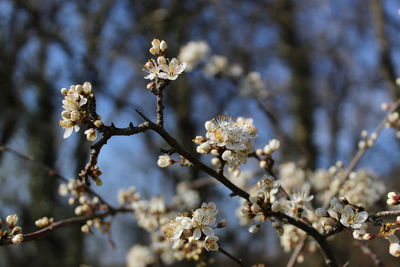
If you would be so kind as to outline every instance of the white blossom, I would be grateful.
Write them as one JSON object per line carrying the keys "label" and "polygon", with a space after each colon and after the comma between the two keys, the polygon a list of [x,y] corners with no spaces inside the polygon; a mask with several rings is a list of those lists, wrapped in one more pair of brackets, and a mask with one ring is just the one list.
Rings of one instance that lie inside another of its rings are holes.
{"label": "white blossom", "polygon": [[155,256],[151,250],[147,247],[140,245],[134,245],[129,251],[126,257],[126,259],[127,267],[145,267],[153,263],[154,263],[155,257]]}
{"label": "white blossom", "polygon": [[176,80],[180,74],[184,71],[186,67],[186,63],[184,62],[180,62],[178,59],[174,58],[171,60],[170,60],[169,64],[164,64],[159,66],[159,67],[161,71],[158,75],[159,78],[167,80]]}
{"label": "white blossom", "polygon": [[60,123],[61,127],[65,129],[64,138],[68,138],[72,133],[75,129],[75,132],[79,131],[79,124],[84,118],[83,110],[83,106],[86,105],[89,97],[92,97],[91,90],[92,92],[92,87],[89,82],[85,82],[84,85],[71,85],[69,89],[63,88],[61,91],[64,96],[64,100],[62,101],[64,110],[61,114],[62,118],[59,123]]}
{"label": "white blossom", "polygon": [[187,63],[187,68],[186,66],[187,71],[191,71],[197,65],[199,61],[206,57],[209,51],[209,47],[207,43],[203,41],[190,41],[190,42],[185,45],[186,46],[181,47],[180,52],[178,57],[180,61]]}
{"label": "white blossom", "polygon": [[218,251],[219,247],[217,243],[217,242],[219,239],[218,237],[214,236],[207,236],[204,241],[204,243],[206,250],[217,251]]}
{"label": "white blossom", "polygon": [[340,221],[345,227],[351,227],[354,229],[359,229],[362,225],[362,223],[366,221],[368,217],[368,213],[366,211],[358,212],[356,213],[352,207],[348,205],[346,205],[343,210]]}
{"label": "white blossom", "polygon": [[197,151],[203,154],[207,154],[214,150],[212,148],[221,149],[225,149],[222,155],[222,159],[227,162],[227,165],[234,168],[247,161],[248,155],[254,150],[252,140],[254,138],[258,136],[256,135],[257,129],[254,127],[252,119],[247,119],[239,117],[235,120],[222,116],[206,122],[204,127],[207,131],[206,135],[207,141],[203,142],[197,147]]}

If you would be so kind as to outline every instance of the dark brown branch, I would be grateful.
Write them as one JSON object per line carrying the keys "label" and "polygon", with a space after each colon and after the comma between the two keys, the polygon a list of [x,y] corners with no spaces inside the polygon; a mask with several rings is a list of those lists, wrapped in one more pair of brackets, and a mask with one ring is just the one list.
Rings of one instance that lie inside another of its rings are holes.
{"label": "dark brown branch", "polygon": [[99,154],[102,148],[108,141],[112,136],[129,136],[143,132],[148,130],[148,123],[146,122],[135,127],[132,123],[126,128],[118,128],[113,125],[107,126],[104,125],[98,130],[103,133],[103,135],[100,140],[91,146],[91,151],[88,162],[85,167],[79,175],[84,179],[86,184],[89,185],[90,183],[88,178],[90,177],[95,178],[96,174],[92,172],[96,166],[98,159]]}
{"label": "dark brown branch", "polygon": [[136,110],[141,117],[148,123],[150,129],[158,133],[171,147],[175,149],[175,151],[191,162],[194,166],[210,175],[215,178],[224,185],[232,191],[231,196],[239,196],[247,200],[249,199],[249,194],[235,185],[227,178],[221,173],[220,174],[216,171],[203,163],[199,160],[191,153],[184,149],[173,137],[168,134],[164,128],[160,127],[154,123],[149,120],[143,113],[138,110]]}
{"label": "dark brown branch", "polygon": [[240,266],[244,267],[245,265],[243,264],[241,259],[238,259],[222,248],[220,246],[218,250],[220,252],[234,261]]}
{"label": "dark brown branch", "polygon": [[164,86],[161,86],[158,90],[156,95],[157,99],[156,114],[157,112],[157,125],[161,127],[165,126],[164,125],[164,116],[163,112],[164,108],[163,101],[163,92]]}

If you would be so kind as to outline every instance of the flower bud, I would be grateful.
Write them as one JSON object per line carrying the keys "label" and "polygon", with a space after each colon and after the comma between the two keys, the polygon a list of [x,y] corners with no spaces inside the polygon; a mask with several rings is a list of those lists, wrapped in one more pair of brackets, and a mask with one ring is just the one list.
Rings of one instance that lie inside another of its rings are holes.
{"label": "flower bud", "polygon": [[92,141],[92,142],[96,140],[97,138],[97,133],[95,129],[93,128],[91,128],[87,130],[83,133],[85,134],[88,141]]}
{"label": "flower bud", "polygon": [[90,227],[86,224],[85,224],[81,227],[81,231],[84,233],[89,233],[90,231]]}
{"label": "flower bud", "polygon": [[90,94],[92,91],[92,86],[90,82],[85,82],[83,85],[83,92],[86,94]]}
{"label": "flower bud", "polygon": [[254,233],[258,232],[259,228],[260,230],[260,225],[257,224],[255,225],[250,226],[248,230],[250,233]]}
{"label": "flower bud", "polygon": [[170,158],[170,156],[168,155],[160,155],[158,161],[157,160],[157,165],[162,168],[168,167],[169,166],[175,162]]}
{"label": "flower bud", "polygon": [[163,40],[162,40],[159,46],[162,53],[163,52],[164,54],[168,48],[167,43]]}
{"label": "flower bud", "polygon": [[13,244],[17,244],[22,243],[23,239],[23,235],[22,234],[18,234],[14,236],[13,236],[11,240],[11,241]]}
{"label": "flower bud", "polygon": [[12,215],[8,215],[6,218],[6,222],[8,226],[10,229],[14,227],[17,224],[18,220],[18,216],[15,214],[10,214]]}
{"label": "flower bud", "polygon": [[11,235],[15,235],[21,233],[22,230],[20,226],[15,226],[11,231]]}
{"label": "flower bud", "polygon": [[48,226],[50,222],[48,217],[44,217],[42,218],[41,218],[35,221],[35,225],[40,228],[42,228]]}
{"label": "flower bud", "polygon": [[62,88],[61,91],[61,95],[62,93],[65,97],[66,96],[69,90],[66,88]]}
{"label": "flower bud", "polygon": [[226,227],[228,223],[227,222],[226,220],[222,220],[217,224],[217,228],[221,228]]}

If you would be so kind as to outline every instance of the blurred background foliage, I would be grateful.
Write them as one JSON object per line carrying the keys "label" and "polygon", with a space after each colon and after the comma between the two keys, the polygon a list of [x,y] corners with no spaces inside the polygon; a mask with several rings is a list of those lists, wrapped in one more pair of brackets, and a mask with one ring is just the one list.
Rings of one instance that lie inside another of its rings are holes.
{"label": "blurred background foliage", "polygon": [[[62,130],[59,124],[62,96],[59,92],[60,88],[90,80],[94,86],[99,112],[105,122],[125,127],[130,121],[141,122],[133,110],[137,107],[153,118],[155,98],[145,88],[142,67],[149,57],[148,48],[153,37],[168,41],[170,56],[178,55],[180,47],[192,40],[208,42],[210,54],[226,56],[229,65],[240,64],[244,77],[248,72],[257,71],[267,86],[268,97],[263,93],[242,91],[241,80],[222,75],[208,76],[202,71],[206,61],[171,84],[167,91],[166,126],[186,148],[193,150],[192,138],[204,133],[204,121],[221,114],[254,118],[259,131],[258,146],[264,146],[271,137],[279,138],[283,144],[277,163],[293,160],[311,169],[327,168],[338,160],[348,162],[356,150],[361,130],[374,128],[385,114],[379,109],[380,103],[393,101],[400,96],[400,91],[395,82],[400,67],[400,21],[398,0],[130,0],[0,0],[0,144],[9,146],[30,155],[66,176],[75,177],[87,159],[90,145],[81,131],[66,141],[62,139]],[[78,266],[85,264],[96,266],[120,266],[125,264],[125,255],[130,246],[137,243],[147,244],[149,236],[138,228],[132,216],[121,215],[114,220],[111,236],[97,235],[83,236],[78,226],[61,230],[39,241],[0,249],[0,266]],[[155,163],[161,147],[167,148],[157,135],[145,134],[139,136],[113,138],[101,153],[99,165],[103,172],[104,186],[94,189],[114,204],[118,188],[135,185],[144,196],[162,193],[171,198],[176,181],[199,179],[205,175],[193,169],[172,168],[159,170]],[[14,211],[22,218],[24,233],[35,230],[33,221],[45,215],[59,219],[73,216],[73,208],[57,195],[58,182],[33,165],[3,153],[1,157],[0,182],[1,218]],[[246,227],[239,228],[233,221],[222,239],[224,246],[247,262],[285,265],[290,255],[281,252],[276,234],[265,225],[261,234],[249,236]],[[387,184],[398,188],[399,146],[392,131],[387,131],[360,164],[373,169],[381,175]],[[332,244],[341,264],[350,259],[353,267],[356,262],[368,266],[371,262],[349,239],[350,233],[342,233]],[[219,186],[201,189],[202,200],[220,202],[220,209],[228,218],[237,205],[237,201],[228,199],[226,190]],[[387,248],[377,241],[371,244],[388,266],[394,266],[400,262],[388,255]],[[319,256],[306,256],[305,266],[321,265]],[[217,265],[223,264],[226,259],[214,254]],[[182,263],[178,266],[193,266],[193,263]],[[108,239],[117,243],[114,249]]]}

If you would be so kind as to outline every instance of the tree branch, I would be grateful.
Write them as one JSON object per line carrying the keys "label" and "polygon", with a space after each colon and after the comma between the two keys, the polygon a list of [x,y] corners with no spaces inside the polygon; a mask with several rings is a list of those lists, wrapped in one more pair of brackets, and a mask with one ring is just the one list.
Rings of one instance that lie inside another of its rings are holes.
{"label": "tree branch", "polygon": [[[59,229],[70,226],[75,225],[83,224],[87,221],[97,218],[104,218],[109,216],[113,216],[119,213],[132,212],[132,209],[121,208],[119,209],[113,209],[103,213],[96,214],[78,217],[70,218],[55,222],[46,227],[34,232],[23,235],[23,242],[35,241],[40,239],[46,236],[52,232]],[[0,246],[5,246],[13,244],[11,240],[1,239],[0,242]]]}

